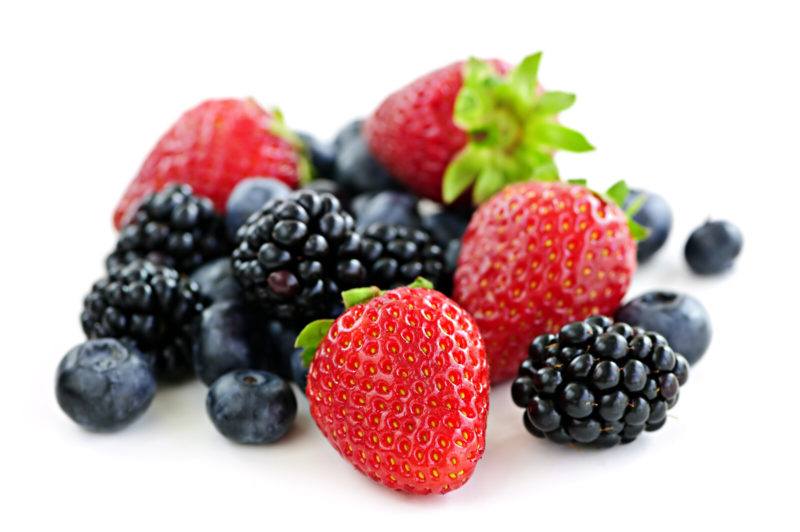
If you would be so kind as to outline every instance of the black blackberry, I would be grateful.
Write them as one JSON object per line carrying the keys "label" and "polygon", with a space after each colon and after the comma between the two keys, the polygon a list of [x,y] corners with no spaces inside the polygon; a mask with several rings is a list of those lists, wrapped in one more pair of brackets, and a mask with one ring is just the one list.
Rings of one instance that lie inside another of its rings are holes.
{"label": "black blackberry", "polygon": [[383,289],[389,289],[408,284],[421,275],[438,287],[444,270],[444,252],[440,246],[434,242],[430,234],[426,231],[401,225],[376,222],[367,227],[361,235],[361,241],[358,250],[350,256],[356,257],[366,268],[366,275],[361,283],[365,285],[375,285]]}
{"label": "black blackberry", "polygon": [[338,199],[331,194],[300,189],[287,197],[269,200],[260,210],[252,214],[237,233],[237,245],[232,255],[234,272],[242,284],[247,297],[260,303],[268,316],[284,319],[301,318],[305,319],[331,316],[340,303],[340,290],[358,285],[367,273],[364,267],[352,254],[360,244],[360,237],[353,232],[354,222],[351,216],[343,210]]}
{"label": "black blackberry", "polygon": [[535,436],[546,438],[558,443],[576,443],[602,447],[631,442],[644,430],[654,431],[662,427],[666,421],[667,411],[678,402],[679,389],[688,379],[688,364],[684,357],[675,353],[661,335],[613,321],[605,316],[593,316],[581,322],[573,322],[563,327],[557,335],[547,334],[539,336],[531,343],[528,359],[521,364],[518,376],[510,388],[514,403],[526,409],[524,416],[525,427]]}
{"label": "black blackberry", "polygon": [[205,305],[197,285],[171,268],[154,264],[144,260],[135,260],[130,263],[109,273],[107,277],[94,284],[90,293],[85,297],[81,321],[84,332],[90,338],[117,338],[131,341],[150,358],[158,377],[169,379],[176,379],[190,373],[193,339],[200,315]]}
{"label": "black blackberry", "polygon": [[146,196],[131,219],[120,232],[115,250],[105,261],[109,272],[122,267],[134,260],[142,258],[172,267],[180,272],[189,273],[205,263],[229,253],[232,246],[226,237],[223,218],[215,212],[212,202],[207,198],[193,194],[191,186],[182,184],[170,184],[160,191]]}

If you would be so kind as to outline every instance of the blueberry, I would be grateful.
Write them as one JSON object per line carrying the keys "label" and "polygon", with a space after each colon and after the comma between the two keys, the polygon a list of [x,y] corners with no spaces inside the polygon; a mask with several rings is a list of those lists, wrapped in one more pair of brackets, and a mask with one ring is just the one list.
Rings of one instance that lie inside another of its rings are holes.
{"label": "blueberry", "polygon": [[436,241],[443,245],[452,240],[460,240],[464,233],[469,222],[469,218],[468,214],[446,210],[441,210],[443,211],[421,216],[421,224],[424,229],[428,230]]}
{"label": "blueberry", "polygon": [[247,304],[239,300],[231,300],[215,303],[203,311],[200,330],[193,356],[194,371],[205,384],[209,385],[222,375],[233,370],[255,368],[261,361],[265,347],[265,338],[258,314]]}
{"label": "blueberry", "polygon": [[389,172],[371,155],[366,142],[360,134],[343,140],[337,149],[334,179],[353,193],[369,191],[379,191],[399,187]]}
{"label": "blueberry", "polygon": [[717,274],[729,270],[733,265],[734,261],[741,251],[743,243],[742,233],[736,226],[726,221],[707,221],[704,225],[694,230],[687,241],[684,250],[685,257],[690,267],[695,273],[706,275]]}
{"label": "blueberry", "polygon": [[355,199],[352,205],[353,211],[356,222],[357,228],[362,230],[377,222],[393,225],[397,224],[416,228],[420,226],[420,221],[416,210],[418,199],[410,193],[391,191],[382,191],[357,204]]}
{"label": "blueberry", "polygon": [[138,417],[149,407],[156,390],[156,381],[150,365],[142,355],[129,344],[113,339],[93,339],[74,347],[64,357],[58,367],[56,382],[56,398],[62,410],[79,425],[94,431],[114,431],[126,426]]}
{"label": "blueberry", "polygon": [[655,291],[646,293],[630,301],[618,309],[615,319],[658,333],[663,336],[676,353],[680,353],[692,364],[696,363],[708,348],[711,340],[711,327],[710,318],[704,306],[696,299],[688,295],[663,291]]}
{"label": "blueberry", "polygon": [[648,191],[643,191],[633,189],[624,203],[625,208],[635,199],[645,193],[646,198],[640,209],[634,216],[634,220],[648,229],[649,233],[647,237],[637,243],[637,260],[642,263],[648,260],[661,248],[668,238],[672,225],[672,213],[669,205],[663,197]]}
{"label": "blueberry", "polygon": [[266,350],[271,354],[272,367],[280,376],[293,382],[305,393],[308,368],[302,364],[302,349],[294,348],[294,342],[303,326],[277,320],[270,320],[267,324],[266,329],[267,345]]}
{"label": "blueberry", "polygon": [[332,144],[326,143],[307,133],[303,132],[298,132],[297,134],[306,146],[316,176],[325,177],[329,177],[333,175],[335,164],[335,150]]}
{"label": "blueberry", "polygon": [[352,121],[339,130],[339,131],[334,138],[333,143],[334,149],[338,152],[343,146],[361,135],[361,132],[364,120],[358,119]]}
{"label": "blueberry", "polygon": [[260,209],[268,200],[287,196],[292,191],[285,183],[273,178],[252,177],[240,181],[232,191],[227,201],[225,218],[226,230],[231,239],[235,240],[237,230],[241,227],[250,215]]}
{"label": "blueberry", "polygon": [[234,275],[230,258],[224,257],[208,263],[202,266],[190,274],[190,278],[198,285],[202,295],[213,302],[218,302],[236,299],[241,299],[243,295],[242,287]]}
{"label": "blueberry", "polygon": [[238,370],[226,374],[217,379],[209,389],[206,401],[206,409],[212,421],[221,434],[236,442],[247,444],[270,443],[277,441],[287,433],[296,416],[297,404],[294,394],[289,385],[275,374],[258,370]]}

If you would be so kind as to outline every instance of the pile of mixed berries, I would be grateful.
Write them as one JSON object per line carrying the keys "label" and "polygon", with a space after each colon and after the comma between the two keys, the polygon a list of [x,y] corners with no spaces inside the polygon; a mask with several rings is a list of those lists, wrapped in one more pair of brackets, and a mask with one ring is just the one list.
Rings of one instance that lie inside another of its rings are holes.
{"label": "pile of mixed berries", "polygon": [[[603,193],[590,189],[583,180],[561,180],[553,156],[558,151],[582,152],[594,149],[582,134],[563,125],[559,115],[574,103],[574,94],[542,89],[538,81],[539,53],[514,66],[499,60],[469,59],[427,74],[389,96],[368,119],[348,124],[329,145],[287,127],[279,110],[268,111],[250,99],[210,100],[185,113],[154,147],[113,213],[119,239],[105,260],[106,273],[86,294],[80,319],[88,340],[69,351],[57,369],[56,396],[61,407],[75,422],[93,431],[114,431],[131,423],[149,407],[159,383],[197,377],[209,387],[205,408],[213,424],[226,437],[244,444],[274,443],[288,433],[297,414],[296,386],[308,400],[311,416],[334,448],[360,471],[381,484],[411,493],[444,493],[464,485],[484,452],[490,386],[512,379],[511,400],[524,410],[523,425],[532,435],[558,443],[610,447],[663,427],[693,364],[706,352],[712,335],[705,307],[689,295],[668,291],[649,292],[622,304],[637,267],[662,248],[671,230],[672,212],[663,197],[616,183]],[[730,269],[742,247],[742,233],[727,221],[709,221],[692,233],[684,249],[689,268],[701,275],[717,274]]]}

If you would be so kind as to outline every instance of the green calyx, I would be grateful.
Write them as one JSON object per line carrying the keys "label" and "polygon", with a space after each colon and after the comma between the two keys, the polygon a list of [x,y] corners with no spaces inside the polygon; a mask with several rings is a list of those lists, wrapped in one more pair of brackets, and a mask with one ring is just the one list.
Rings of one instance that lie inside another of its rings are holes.
{"label": "green calyx", "polygon": [[442,195],[445,203],[451,203],[473,185],[473,203],[483,202],[509,183],[533,180],[555,181],[560,178],[552,155],[557,150],[580,152],[590,151],[594,148],[581,133],[557,123],[557,114],[573,106],[575,95],[562,92],[542,92],[537,81],[541,52],[527,57],[506,76],[499,75],[490,63],[472,58],[464,66],[463,85],[456,99],[453,118],[455,123],[468,134],[468,143],[452,160],[444,175]]}
{"label": "green calyx", "polygon": [[[335,320],[331,319],[321,319],[313,321],[304,327],[295,340],[294,348],[303,348],[302,359],[304,366],[309,367],[319,345],[328,333]],[[377,287],[372,287],[355,288],[342,292],[342,298],[346,310],[356,305],[365,303],[385,293]],[[407,288],[421,288],[434,289],[433,284],[425,278],[417,277]]]}
{"label": "green calyx", "polygon": [[[649,234],[649,229],[635,221],[633,218],[642,207],[647,198],[645,194],[638,195],[626,208],[625,202],[630,194],[630,190],[625,181],[621,180],[615,183],[604,193],[594,192],[607,201],[614,203],[620,207],[627,217],[629,230],[634,240],[639,241],[645,239]],[[585,186],[585,180],[581,180],[583,183],[573,183]]]}
{"label": "green calyx", "polygon": [[294,148],[298,158],[298,175],[300,184],[306,184],[314,178],[313,171],[313,166],[311,165],[309,149],[299,136],[286,125],[283,113],[279,108],[275,107],[271,109],[273,119],[269,127],[270,133],[281,138],[290,144]]}

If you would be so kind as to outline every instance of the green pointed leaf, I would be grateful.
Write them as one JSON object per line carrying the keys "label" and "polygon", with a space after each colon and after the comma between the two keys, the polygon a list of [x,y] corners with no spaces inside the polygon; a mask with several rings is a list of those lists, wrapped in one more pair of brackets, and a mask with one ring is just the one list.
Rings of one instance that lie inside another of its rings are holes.
{"label": "green pointed leaf", "polygon": [[453,120],[456,125],[467,131],[476,129],[485,125],[487,118],[491,113],[493,105],[491,95],[485,88],[464,85],[458,94],[455,103],[453,115]]}
{"label": "green pointed leaf", "polygon": [[538,71],[542,53],[538,52],[524,58],[510,73],[508,77],[511,85],[519,95],[528,101],[532,101],[536,94],[538,83]]}
{"label": "green pointed leaf", "polygon": [[637,214],[647,200],[647,194],[641,193],[633,199],[625,209],[625,213],[630,219]]}
{"label": "green pointed leaf", "polygon": [[503,174],[498,169],[493,166],[486,166],[481,171],[475,183],[473,190],[473,203],[477,204],[481,203],[502,189],[506,183]]}
{"label": "green pointed leaf", "polygon": [[582,152],[594,150],[594,148],[581,133],[556,123],[539,122],[533,125],[529,135],[534,138],[538,144],[545,145],[554,148],[574,152]]}
{"label": "green pointed leaf", "polygon": [[625,180],[620,180],[613,184],[605,193],[606,196],[621,208],[623,208],[624,203],[630,192]]}
{"label": "green pointed leaf", "polygon": [[460,151],[450,163],[444,174],[442,194],[445,203],[450,203],[454,201],[466,190],[471,186],[479,174],[485,162],[485,158],[481,149],[475,146],[469,145]]}
{"label": "green pointed leaf", "polygon": [[418,277],[410,284],[406,286],[409,288],[421,288],[434,289],[434,285],[430,281],[423,277]]}
{"label": "green pointed leaf", "polygon": [[302,358],[304,366],[308,367],[311,363],[318,347],[327,334],[334,321],[333,319],[321,319],[310,323],[300,332],[295,341],[294,347],[303,349]]}
{"label": "green pointed leaf", "polygon": [[546,163],[539,165],[534,168],[532,176],[533,176],[532,180],[546,182],[560,181],[560,178],[557,167],[554,162],[551,161]]}
{"label": "green pointed leaf", "polygon": [[545,115],[553,115],[563,111],[571,107],[574,103],[576,99],[575,94],[557,91],[545,92],[540,97],[536,109],[537,112]]}
{"label": "green pointed leaf", "polygon": [[358,304],[364,303],[380,295],[381,291],[378,287],[374,286],[369,287],[355,288],[342,292],[342,297],[346,310]]}
{"label": "green pointed leaf", "polygon": [[464,64],[462,75],[464,80],[463,85],[476,86],[485,84],[497,77],[497,73],[490,63],[474,57],[470,57]]}
{"label": "green pointed leaf", "polygon": [[638,223],[631,218],[628,218],[628,225],[631,235],[635,241],[639,241],[644,240],[650,234],[650,230],[644,226]]}
{"label": "green pointed leaf", "polygon": [[569,184],[582,186],[586,187],[587,185],[587,180],[585,179],[579,178],[577,179],[568,179],[567,181]]}

